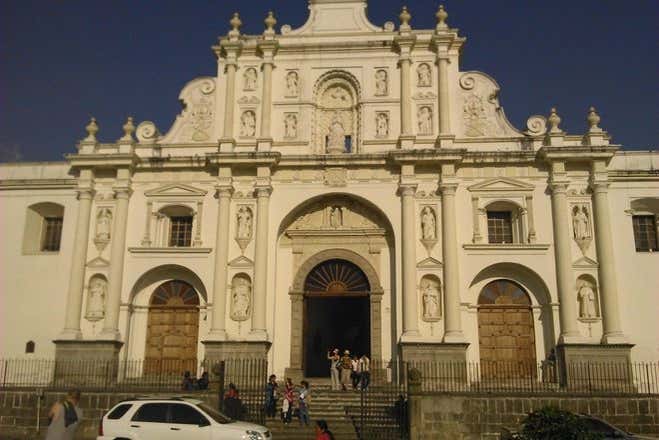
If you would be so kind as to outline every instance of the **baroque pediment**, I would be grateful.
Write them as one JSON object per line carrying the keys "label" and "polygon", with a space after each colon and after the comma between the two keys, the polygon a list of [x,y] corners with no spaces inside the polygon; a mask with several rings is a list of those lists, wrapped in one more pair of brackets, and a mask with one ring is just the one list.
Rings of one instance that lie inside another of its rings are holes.
{"label": "baroque pediment", "polygon": [[318,231],[347,232],[353,230],[381,230],[381,226],[379,220],[370,209],[355,201],[345,198],[339,197],[319,201],[310,205],[293,220],[287,230],[291,232],[296,231]]}
{"label": "baroque pediment", "polygon": [[170,184],[144,192],[147,197],[203,197],[207,192],[189,185],[181,184]]}
{"label": "baroque pediment", "polygon": [[252,260],[247,257],[243,256],[240,256],[230,261],[228,264],[230,267],[239,268],[250,268],[254,265]]}
{"label": "baroque pediment", "polygon": [[183,108],[168,133],[158,140],[164,144],[187,143],[208,143],[216,141],[214,130],[215,121],[216,79],[212,77],[203,77],[192,80],[184,87],[179,96]]}
{"label": "baroque pediment", "polygon": [[420,269],[438,269],[443,267],[442,263],[438,260],[434,258],[430,257],[428,257],[418,263],[416,267]]}
{"label": "baroque pediment", "polygon": [[534,186],[525,182],[514,179],[501,177],[491,179],[469,186],[468,189],[471,192],[502,192],[519,191],[526,192],[533,191]]}
{"label": "baroque pediment", "polygon": [[99,256],[93,259],[87,263],[87,266],[93,268],[103,268],[109,266],[109,261]]}
{"label": "baroque pediment", "polygon": [[282,26],[282,34],[286,35],[327,34],[338,33],[377,32],[383,30],[379,27],[374,25],[368,20],[366,12],[367,6],[366,0],[311,0],[309,6],[310,14],[305,24],[296,29],[292,29],[287,25]]}
{"label": "baroque pediment", "polygon": [[586,256],[584,256],[573,262],[573,267],[576,268],[594,268],[598,267],[598,263],[594,260]]}

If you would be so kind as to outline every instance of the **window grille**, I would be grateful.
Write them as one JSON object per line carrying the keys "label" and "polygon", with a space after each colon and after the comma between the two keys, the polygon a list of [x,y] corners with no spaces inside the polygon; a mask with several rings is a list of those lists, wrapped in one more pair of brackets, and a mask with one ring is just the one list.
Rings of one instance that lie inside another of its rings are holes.
{"label": "window grille", "polygon": [[488,233],[488,243],[513,243],[513,234],[512,227],[511,212],[507,211],[487,211]]}
{"label": "window grille", "polygon": [[191,244],[193,218],[190,216],[183,217],[170,217],[171,222],[169,246],[174,247],[189,247]]}
{"label": "window grille", "polygon": [[59,251],[60,247],[62,229],[63,225],[63,217],[44,217],[44,226],[41,250],[44,251]]}
{"label": "window grille", "polygon": [[633,229],[636,251],[655,251],[659,250],[657,240],[657,229],[655,217],[651,215],[638,215],[632,217],[633,223]]}

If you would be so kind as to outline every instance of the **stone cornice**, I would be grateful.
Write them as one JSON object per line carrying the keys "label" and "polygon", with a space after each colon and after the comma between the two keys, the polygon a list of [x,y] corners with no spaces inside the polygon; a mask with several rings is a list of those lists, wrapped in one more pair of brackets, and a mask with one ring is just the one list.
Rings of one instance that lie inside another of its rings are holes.
{"label": "stone cornice", "polygon": [[134,168],[140,162],[140,158],[134,154],[67,154],[65,157],[73,169],[74,168],[119,168],[123,167]]}
{"label": "stone cornice", "polygon": [[73,189],[77,187],[77,179],[73,178],[69,179],[31,179],[9,180],[0,180],[0,190],[24,190],[47,189]]}
{"label": "stone cornice", "polygon": [[453,149],[446,148],[442,149],[424,149],[406,150],[392,151],[388,153],[388,156],[391,161],[398,164],[434,163],[445,163],[449,162],[454,163],[462,161],[466,150],[464,149]]}
{"label": "stone cornice", "polygon": [[281,157],[281,153],[275,152],[241,152],[239,153],[234,152],[230,153],[206,153],[206,159],[209,165],[215,167],[222,165],[237,165],[260,166],[265,166],[272,167],[279,163]]}
{"label": "stone cornice", "polygon": [[609,146],[573,146],[551,147],[542,147],[538,152],[539,157],[549,162],[555,161],[574,162],[581,162],[604,159],[608,163],[614,156],[619,147],[615,145]]}

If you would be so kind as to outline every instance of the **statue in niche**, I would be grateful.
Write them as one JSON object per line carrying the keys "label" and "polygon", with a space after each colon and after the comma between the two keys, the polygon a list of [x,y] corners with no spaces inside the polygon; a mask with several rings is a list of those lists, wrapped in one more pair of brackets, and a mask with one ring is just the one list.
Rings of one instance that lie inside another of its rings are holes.
{"label": "statue in niche", "polygon": [[418,114],[418,130],[420,134],[432,134],[432,112],[430,108],[426,106],[424,106],[419,109]]}
{"label": "statue in niche", "polygon": [[338,151],[342,152],[345,148],[345,130],[339,119],[335,116],[329,130],[327,145],[328,152],[333,152]]}
{"label": "statue in niche", "polygon": [[597,318],[597,315],[595,301],[595,293],[592,287],[588,283],[581,286],[578,292],[578,297],[580,304],[580,310],[579,314],[580,318],[586,319],[590,319]]}
{"label": "statue in niche", "polygon": [[376,96],[383,96],[387,95],[388,91],[388,85],[387,72],[384,70],[378,70],[375,75],[376,85]]}
{"label": "statue in niche", "polygon": [[241,276],[237,276],[233,278],[232,287],[231,318],[236,321],[243,321],[249,318],[251,299],[251,283],[248,278]]}
{"label": "statue in niche", "polygon": [[90,281],[88,291],[88,298],[85,317],[90,321],[97,321],[104,318],[105,304],[105,300],[107,289],[107,282],[105,279],[98,277],[93,277]]}
{"label": "statue in niche", "polygon": [[256,128],[256,119],[254,111],[245,111],[241,117],[241,136],[246,137],[254,137]]}
{"label": "statue in niche", "polygon": [[587,239],[591,237],[590,233],[589,222],[590,224],[589,214],[586,206],[578,207],[580,206],[574,206],[572,214],[572,218],[574,237],[577,241]]}
{"label": "statue in niche", "polygon": [[297,138],[297,116],[294,114],[287,114],[284,121],[285,125],[285,138]]}
{"label": "statue in niche", "polygon": [[389,130],[389,121],[387,113],[378,113],[376,119],[376,137],[387,137]]}
{"label": "statue in niche", "polygon": [[428,64],[422,63],[417,69],[418,86],[422,87],[426,87],[431,86],[431,70]]}
{"label": "statue in niche", "polygon": [[431,207],[427,206],[422,210],[421,220],[422,230],[422,240],[436,240],[436,223],[434,211]]}
{"label": "statue in niche", "polygon": [[286,79],[286,92],[287,96],[298,96],[299,78],[297,72],[292,71],[287,74]]}
{"label": "statue in niche", "polygon": [[110,239],[111,232],[112,218],[112,214],[109,208],[104,208],[99,211],[97,218],[96,227],[96,240],[100,240],[107,241]]}
{"label": "statue in niche", "polygon": [[338,206],[335,206],[330,208],[330,226],[333,228],[338,228],[343,226],[343,213],[342,208]]}
{"label": "statue in niche", "polygon": [[252,214],[251,210],[247,207],[243,206],[238,210],[237,215],[237,238],[242,239],[247,239],[251,238],[252,234]]}
{"label": "statue in niche", "polygon": [[439,305],[439,287],[435,281],[428,279],[423,279],[421,283],[421,289],[423,304],[423,318],[426,320],[431,320],[438,319],[440,310]]}
{"label": "statue in niche", "polygon": [[257,73],[255,69],[253,68],[249,68],[245,71],[244,76],[244,90],[254,90],[256,89],[257,79]]}

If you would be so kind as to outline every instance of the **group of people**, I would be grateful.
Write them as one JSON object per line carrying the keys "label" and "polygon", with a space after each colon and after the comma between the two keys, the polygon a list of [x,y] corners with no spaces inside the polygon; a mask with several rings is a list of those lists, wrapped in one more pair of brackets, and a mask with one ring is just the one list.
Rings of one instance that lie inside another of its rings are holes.
{"label": "group of people", "polygon": [[[297,414],[299,419],[300,425],[309,425],[309,413],[310,391],[309,383],[304,380],[301,381],[299,387],[295,387],[291,378],[287,378],[284,384],[284,388],[281,393],[282,397],[281,416],[282,422],[286,425],[290,424],[292,419],[294,410]],[[272,374],[269,378],[266,387],[266,398],[265,411],[267,417],[276,417],[278,396],[279,397],[278,385],[276,375]]]}
{"label": "group of people", "polygon": [[327,358],[330,362],[330,368],[331,386],[332,390],[340,390],[347,391],[351,386],[353,390],[363,390],[367,388],[370,382],[370,360],[365,353],[360,358],[356,355],[351,355],[349,350],[344,350],[343,355],[339,356],[340,350],[336,348],[327,352]]}
{"label": "group of people", "polygon": [[183,375],[182,385],[181,386],[183,391],[203,390],[207,390],[209,385],[209,377],[208,372],[203,372],[201,377],[197,378],[191,375],[190,371],[185,371]]}

